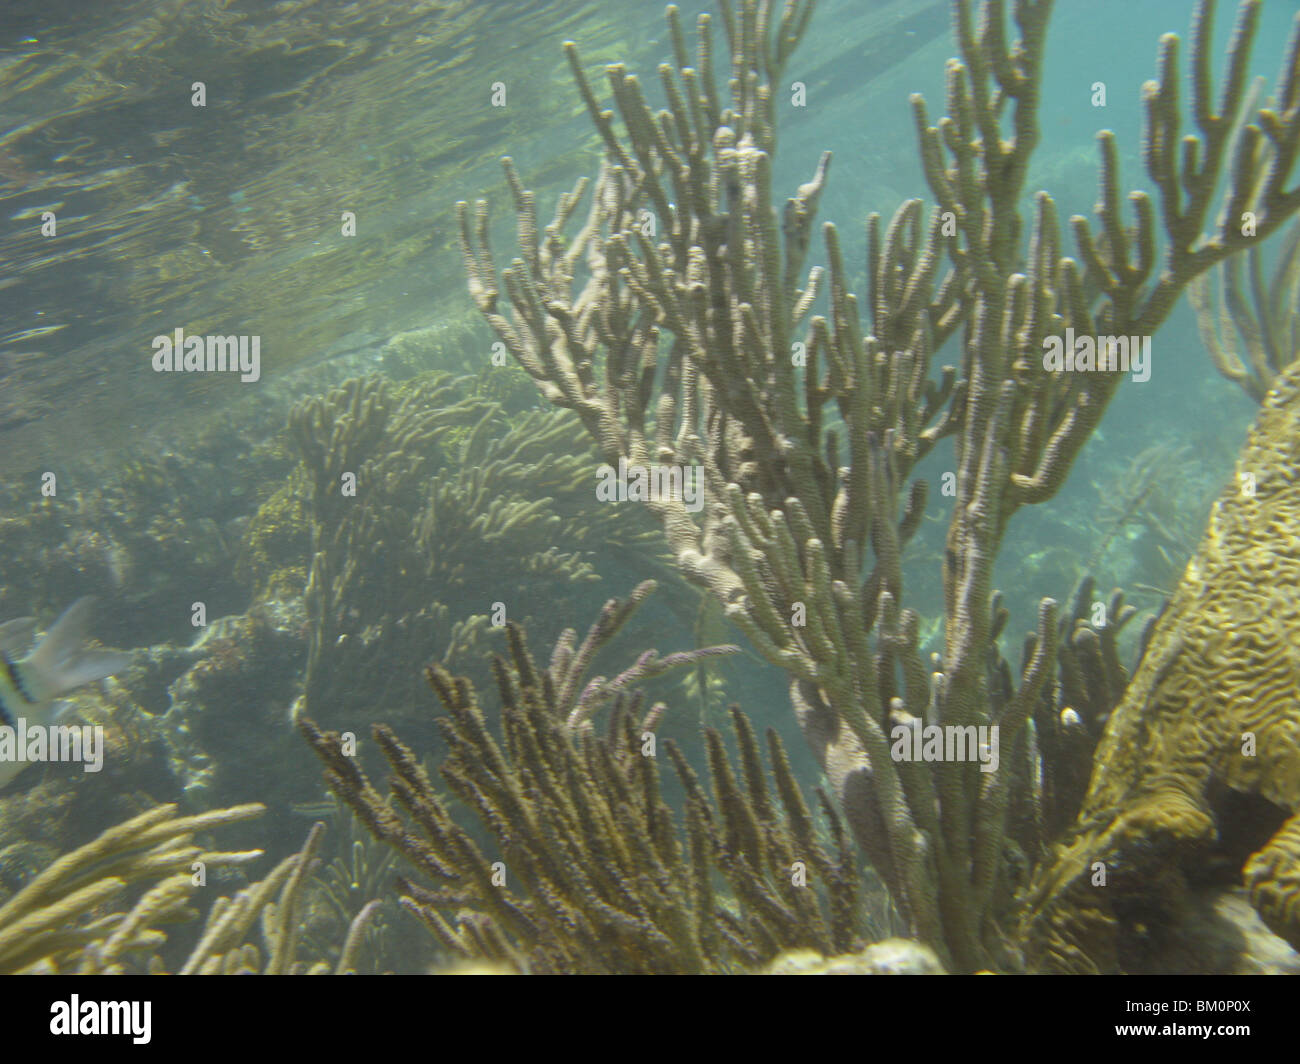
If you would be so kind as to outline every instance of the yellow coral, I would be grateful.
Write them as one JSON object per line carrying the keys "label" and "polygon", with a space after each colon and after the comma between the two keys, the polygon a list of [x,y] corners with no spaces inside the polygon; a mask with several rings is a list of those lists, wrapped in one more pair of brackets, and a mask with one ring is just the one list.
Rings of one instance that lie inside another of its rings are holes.
{"label": "yellow coral", "polygon": [[1300,493],[1296,456],[1300,440],[1300,367],[1291,367],[1267,396],[1229,484],[1213,509],[1205,537],[1156,629],[1137,674],[1111,718],[1098,751],[1093,778],[1076,827],[1039,870],[1030,889],[1026,927],[1029,962],[1035,967],[1073,972],[1141,968],[1143,934],[1152,934],[1151,917],[1163,913],[1169,924],[1191,882],[1226,858],[1237,862],[1272,832],[1273,836],[1243,867],[1252,902],[1269,928],[1300,947],[1300,825],[1293,814],[1300,810]]}

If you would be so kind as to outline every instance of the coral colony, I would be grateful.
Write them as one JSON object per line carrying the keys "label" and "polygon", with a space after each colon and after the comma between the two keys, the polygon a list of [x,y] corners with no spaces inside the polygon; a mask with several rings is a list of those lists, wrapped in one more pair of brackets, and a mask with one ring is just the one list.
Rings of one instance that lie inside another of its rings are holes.
{"label": "coral colony", "polygon": [[[958,57],[947,65],[947,115],[936,120],[919,94],[911,102],[932,208],[915,199],[868,223],[867,293],[850,295],[836,226],[814,222],[831,163],[825,154],[790,199],[774,201],[773,160],[792,56],[809,22],[811,3],[742,2],[699,17],[694,53],[675,7],[667,9],[672,61],[659,68],[668,107],[653,112],[638,78],[618,63],[606,68],[613,106],[600,101],[572,42],[565,47],[572,74],[605,150],[599,174],[563,195],[549,224],[508,157],[503,167],[518,221],[519,258],[498,275],[489,246],[487,202],[458,204],[470,293],[490,326],[550,402],[578,414],[608,464],[701,466],[710,504],[694,514],[668,494],[649,498],[682,574],[714,597],[763,657],[788,671],[791,706],[852,832],[912,933],[957,971],[1032,965],[1047,970],[1116,970],[1123,909],[1110,907],[1070,926],[1052,893],[1082,880],[1043,871],[1027,921],[1015,906],[1023,854],[1052,853],[1057,840],[1030,811],[1074,795],[1106,716],[1083,720],[1088,674],[1067,670],[1056,602],[1043,599],[1020,672],[988,666],[1007,616],[994,595],[991,571],[1015,512],[1055,497],[1124,378],[1147,379],[1154,336],[1184,288],[1230,256],[1275,231],[1300,207],[1300,193],[1287,185],[1300,140],[1300,24],[1292,35],[1272,103],[1239,117],[1260,5],[1243,3],[1217,92],[1211,78],[1210,3],[1197,4],[1189,50],[1191,136],[1181,136],[1179,39],[1166,35],[1144,95],[1143,163],[1154,191],[1123,194],[1115,135],[1101,132],[1098,220],[1069,219],[1074,255],[1068,254],[1053,196],[1041,190],[1023,217],[1024,180],[1038,137],[1039,90],[1050,2],[1016,3],[1012,41],[1001,4],[954,3]],[[943,438],[956,447],[955,498],[945,500],[943,652],[926,662],[899,555],[927,512],[927,485],[908,476]],[[1132,781],[1171,768],[1119,757],[1115,728],[1160,727],[1173,714],[1141,700],[1172,677],[1145,669],[1108,728],[1100,767],[1107,797],[1141,793]],[[891,728],[915,720],[920,728],[997,729],[1002,768],[985,774],[980,759],[891,757]],[[1254,858],[1255,902],[1273,930],[1300,945],[1300,905],[1282,903],[1300,857],[1294,825]],[[1090,808],[1091,823],[1213,839],[1214,813],[1178,792],[1151,792],[1147,811]],[[1292,767],[1267,783],[1242,767],[1242,782],[1293,812],[1300,806],[1300,777]],[[829,268],[804,271],[805,257],[820,234]],[[932,364],[948,341],[961,346],[957,367]],[[1098,826],[1094,851],[1112,852],[1119,838]],[[718,77],[712,64],[715,35],[731,54]],[[1067,824],[1079,809],[1056,806],[1052,822]],[[1218,758],[1232,735],[1205,736]],[[1281,387],[1272,405],[1296,402],[1294,387]],[[1296,698],[1275,708],[1294,726]],[[1237,520],[1259,521],[1257,498]],[[1204,719],[1190,698],[1181,714]]]}
{"label": "coral colony", "polygon": [[[475,310],[551,409],[508,414],[498,376],[359,376],[293,403],[281,475],[243,527],[203,514],[191,544],[236,537],[254,606],[193,647],[140,650],[140,664],[57,637],[25,658],[35,620],[0,624],[0,784],[19,773],[18,709],[52,725],[56,693],[123,670],[109,692],[124,706],[149,683],[170,700],[165,714],[120,713],[105,734],[50,733],[43,751],[97,761],[136,728],[206,812],[146,808],[51,862],[46,850],[0,905],[0,972],[352,972],[399,907],[427,928],[439,954],[484,970],[533,972],[972,971],[1092,973],[1251,969],[1245,937],[1210,939],[1206,869],[1228,870],[1247,918],[1300,949],[1300,701],[1294,655],[1300,597],[1300,221],[1286,235],[1268,284],[1258,245],[1300,212],[1300,15],[1271,96],[1246,83],[1261,4],[1242,1],[1226,56],[1213,55],[1212,0],[1196,3],[1188,43],[1164,35],[1142,95],[1144,191],[1128,191],[1115,134],[1100,132],[1096,218],[1061,218],[1053,195],[1025,187],[1036,142],[1050,0],[956,0],[942,116],[919,94],[910,103],[928,194],[868,219],[865,292],[853,294],[836,225],[816,220],[832,157],[805,159],[807,180],[786,197],[773,188],[779,124],[808,91],[793,60],[814,14],[811,0],[725,0],[689,34],[671,6],[655,111],[639,78],[614,62],[603,99],[572,42],[563,51],[602,150],[598,172],[561,196],[549,223],[510,157],[502,162],[517,226],[517,256],[497,270],[486,201],[457,204],[460,249]],[[1188,290],[1215,366],[1259,403],[1258,416],[1191,561],[1158,618],[1141,630],[1122,591],[1099,597],[1092,578],[1014,621],[992,580],[1012,520],[1060,493],[1122,384],[1153,379],[1154,338]],[[205,840],[277,807],[320,806],[319,778],[280,772],[282,748],[219,746],[290,714],[357,836],[327,890],[318,879],[324,825],[261,877],[207,906],[193,870],[229,873],[263,854],[210,848]],[[68,518],[80,546],[43,552],[123,573],[134,543],[165,555],[179,541],[181,455],[127,470],[160,517],[104,522],[95,497]],[[701,637],[726,620],[774,668],[823,786],[808,793],[778,732],[710,699],[743,648]],[[260,377],[258,337],[190,336],[157,336],[154,369]],[[693,651],[623,653],[614,642],[657,586],[651,576],[678,584],[661,597],[697,617]],[[930,553],[943,609],[923,620],[908,543],[945,524]],[[602,549],[633,593],[607,602],[583,637],[554,622],[590,618]],[[703,739],[658,729],[681,691],[698,695]],[[240,804],[224,790],[234,761],[255,763],[264,804]],[[68,1033],[117,1021],[74,997],[57,1020]],[[915,473],[951,454],[938,499]],[[3,535],[28,519],[46,548],[47,511],[0,521]],[[1117,640],[1130,624],[1141,653],[1131,677]],[[541,624],[555,644],[540,661],[526,643]],[[391,892],[356,906],[351,895],[373,880]],[[430,687],[442,743],[428,760]],[[1008,633],[1032,627],[1013,664]],[[207,910],[187,937],[171,926]]]}

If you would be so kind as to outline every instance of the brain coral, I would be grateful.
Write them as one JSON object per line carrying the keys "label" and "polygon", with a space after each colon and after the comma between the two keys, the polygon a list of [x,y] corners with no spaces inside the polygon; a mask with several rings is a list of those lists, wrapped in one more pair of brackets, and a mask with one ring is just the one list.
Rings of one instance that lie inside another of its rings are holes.
{"label": "brain coral", "polygon": [[1272,930],[1300,949],[1300,385],[1300,368],[1292,367],[1269,393],[1237,464],[1235,477],[1216,502],[1202,543],[1153,633],[1145,654],[1097,749],[1091,783],[1076,825],[1040,864],[1027,893],[1024,928],[1027,964],[1038,970],[1074,972],[1150,971],[1155,956],[1168,956],[1169,941],[1188,931],[1191,893],[1201,884],[1243,882],[1258,913]]}

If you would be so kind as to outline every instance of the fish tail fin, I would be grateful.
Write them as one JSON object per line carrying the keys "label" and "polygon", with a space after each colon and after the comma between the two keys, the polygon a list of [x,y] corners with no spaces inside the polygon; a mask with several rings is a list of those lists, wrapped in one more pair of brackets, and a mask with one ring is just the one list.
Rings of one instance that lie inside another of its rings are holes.
{"label": "fish tail fin", "polygon": [[87,597],[77,601],[62,614],[41,640],[30,658],[22,664],[22,673],[32,702],[45,702],[84,684],[105,678],[127,667],[131,660],[131,655],[113,651],[89,650],[85,646],[94,599]]}
{"label": "fish tail fin", "polygon": [[30,648],[36,633],[36,623],[34,618],[27,617],[0,624],[0,653],[11,659],[23,658]]}

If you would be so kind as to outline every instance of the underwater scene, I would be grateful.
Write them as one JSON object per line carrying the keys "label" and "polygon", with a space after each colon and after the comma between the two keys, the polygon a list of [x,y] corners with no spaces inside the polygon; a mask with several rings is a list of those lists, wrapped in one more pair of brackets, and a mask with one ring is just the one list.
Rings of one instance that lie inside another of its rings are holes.
{"label": "underwater scene", "polygon": [[1300,14],[1289,0],[679,0],[28,0],[0,4],[0,974],[1296,974],[1300,966]]}

